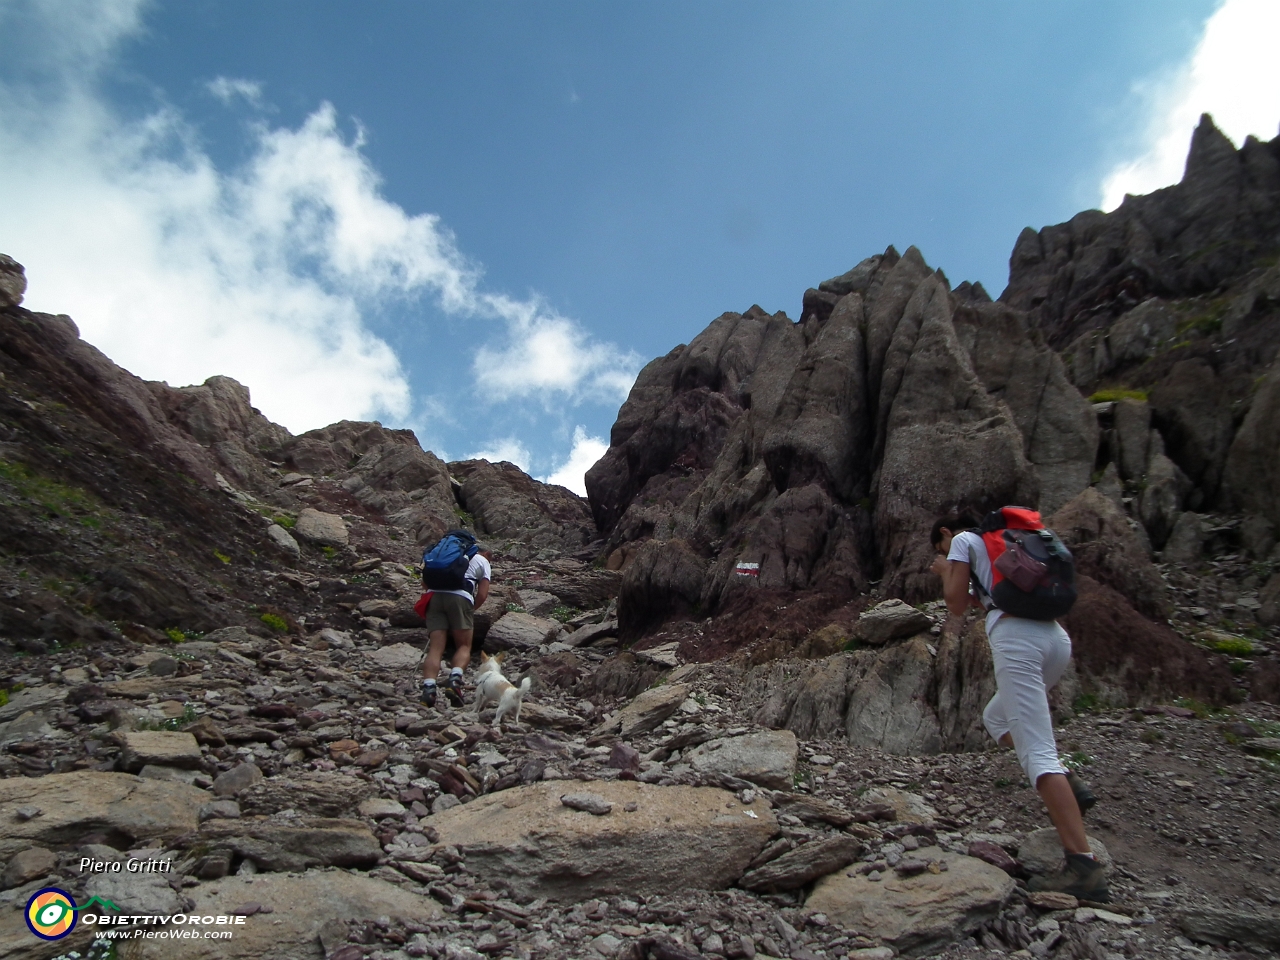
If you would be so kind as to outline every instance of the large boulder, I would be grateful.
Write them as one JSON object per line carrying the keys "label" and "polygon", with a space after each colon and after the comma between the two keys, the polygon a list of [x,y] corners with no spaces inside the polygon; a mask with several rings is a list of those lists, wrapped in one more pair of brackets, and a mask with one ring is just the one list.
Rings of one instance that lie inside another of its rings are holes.
{"label": "large boulder", "polygon": [[[762,726],[787,728],[804,740],[844,735],[857,745],[905,755],[937,753],[945,746],[937,709],[938,680],[935,676],[934,657],[925,641],[917,638],[885,649],[863,649],[814,661],[776,661],[749,669],[743,697],[745,707]],[[953,705],[948,720],[955,730],[968,729],[974,718],[959,719]],[[969,710],[980,709],[979,704],[968,704]]]}
{"label": "large boulder", "polygon": [[211,853],[224,850],[253,863],[258,870],[269,872],[295,872],[318,866],[371,867],[377,863],[382,853],[378,842],[364,821],[345,819],[305,818],[278,823],[272,820],[246,819],[211,819],[201,826],[198,841],[202,850]]}
{"label": "large boulder", "polygon": [[[7,860],[23,849],[37,845],[51,847],[81,844],[89,835],[106,834],[108,841],[122,849],[153,839],[171,839],[196,830],[199,808],[212,799],[208,792],[174,781],[143,779],[124,773],[78,771],[41,777],[0,779],[0,860]],[[22,808],[34,808],[39,813],[24,820],[16,813]]]}
{"label": "large boulder", "polygon": [[686,759],[695,770],[703,773],[724,775],[753,782],[769,788],[786,790],[793,787],[798,756],[798,744],[795,734],[788,730],[770,730],[733,737],[716,738],[699,745],[687,754]]}
{"label": "large boulder", "polygon": [[998,913],[1015,888],[1014,880],[1002,870],[975,858],[946,852],[934,847],[922,847],[911,855],[918,860],[946,865],[946,871],[926,871],[905,878],[891,871],[876,883],[861,874],[838,871],[819,880],[804,906],[807,912],[825,914],[830,921],[883,941],[907,957],[931,953],[946,944],[970,934]]}
{"label": "large boulder", "polygon": [[[270,914],[257,913],[234,927],[234,936],[227,940],[185,940],[181,955],[199,960],[257,960],[265,956],[285,960],[313,960],[326,954],[320,943],[320,931],[341,931],[335,950],[346,939],[345,930],[372,917],[387,917],[394,921],[423,924],[439,920],[444,914],[438,903],[407,888],[363,874],[339,870],[313,870],[305,873],[226,877],[214,883],[204,883],[190,890],[193,915],[231,916],[253,904],[270,909]],[[172,944],[163,940],[139,940],[128,943],[130,960],[167,960],[174,955]]]}
{"label": "large boulder", "polygon": [[1280,443],[1276,442],[1280,434],[1280,358],[1271,365],[1257,389],[1245,418],[1230,447],[1224,477],[1228,500],[1239,509],[1265,517],[1273,524],[1280,528]]}
{"label": "large boulder", "polygon": [[735,802],[732,793],[714,788],[664,787],[631,781],[596,781],[585,786],[610,810],[602,816],[561,803],[561,796],[577,792],[564,782],[550,781],[490,794],[431,817],[429,823],[439,834],[439,842],[457,848],[466,858],[468,872],[483,879],[504,881],[518,897],[547,897],[572,901],[625,894],[631,896],[667,895],[684,890],[718,890],[733,885],[778,829],[769,804],[759,799],[747,806]]}

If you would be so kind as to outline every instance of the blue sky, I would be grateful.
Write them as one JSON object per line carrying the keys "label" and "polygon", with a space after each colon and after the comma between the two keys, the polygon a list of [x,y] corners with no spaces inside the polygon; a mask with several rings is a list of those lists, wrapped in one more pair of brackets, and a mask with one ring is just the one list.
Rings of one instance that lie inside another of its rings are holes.
{"label": "blue sky", "polygon": [[577,487],[639,366],[694,336],[721,312],[759,305],[797,317],[803,290],[889,245],[915,245],[954,282],[979,280],[998,296],[1016,233],[1175,180],[1198,111],[1224,112],[1229,135],[1275,136],[1280,107],[1274,55],[1246,56],[1242,44],[1275,51],[1280,25],[1268,0],[1139,0],[1117,2],[693,3],[169,2],[0,2],[0,249],[28,266],[28,307],[72,314],[86,338],[137,374],[180,385],[222,372],[246,382],[265,413],[297,432],[348,416],[413,427],[424,444],[453,459],[484,452]]}

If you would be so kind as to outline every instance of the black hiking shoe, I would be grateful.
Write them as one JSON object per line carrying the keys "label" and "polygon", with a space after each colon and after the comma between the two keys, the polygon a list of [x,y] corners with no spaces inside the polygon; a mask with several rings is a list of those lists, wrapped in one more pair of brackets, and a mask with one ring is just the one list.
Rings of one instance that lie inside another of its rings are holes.
{"label": "black hiking shoe", "polygon": [[429,684],[424,683],[421,689],[420,702],[430,707],[435,707],[437,702],[437,684],[433,683]]}
{"label": "black hiking shoe", "polygon": [[1083,854],[1066,854],[1063,866],[1053,874],[1032,877],[1027,884],[1027,889],[1033,892],[1048,891],[1063,892],[1079,899],[1103,903],[1111,903],[1107,879],[1107,870],[1103,864]]}
{"label": "black hiking shoe", "polygon": [[453,706],[458,708],[462,707],[464,703],[462,695],[463,679],[461,673],[452,674],[444,688],[445,695]]}
{"label": "black hiking shoe", "polygon": [[1097,803],[1097,799],[1088,784],[1081,779],[1074,771],[1070,771],[1066,774],[1068,783],[1072,790],[1082,816]]}

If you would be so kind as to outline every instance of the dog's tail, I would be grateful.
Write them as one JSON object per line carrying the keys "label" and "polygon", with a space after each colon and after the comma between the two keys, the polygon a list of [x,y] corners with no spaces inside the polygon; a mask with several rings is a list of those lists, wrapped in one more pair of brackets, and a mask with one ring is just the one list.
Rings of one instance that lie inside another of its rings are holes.
{"label": "dog's tail", "polygon": [[519,691],[521,697],[528,693],[531,687],[531,677],[526,677],[520,682]]}

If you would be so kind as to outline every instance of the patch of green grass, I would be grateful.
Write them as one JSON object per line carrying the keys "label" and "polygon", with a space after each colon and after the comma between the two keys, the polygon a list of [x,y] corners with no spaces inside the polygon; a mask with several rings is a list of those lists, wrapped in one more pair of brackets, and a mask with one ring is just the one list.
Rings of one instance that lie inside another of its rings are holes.
{"label": "patch of green grass", "polygon": [[1154,744],[1163,740],[1164,736],[1160,731],[1152,729],[1147,729],[1142,732],[1139,738],[1143,743],[1150,744]]}
{"label": "patch of green grass", "polygon": [[172,642],[176,644],[183,643],[187,639],[185,633],[177,627],[172,627],[165,630],[166,634]]}
{"label": "patch of green grass", "polygon": [[296,518],[285,514],[279,514],[272,517],[273,522],[286,529],[293,529],[296,525]]}
{"label": "patch of green grass", "polygon": [[559,622],[566,623],[579,613],[578,609],[563,605],[559,605],[554,608],[551,613],[551,617]]}
{"label": "patch of green grass", "polygon": [[65,484],[37,474],[24,464],[0,459],[0,479],[8,482],[17,494],[38,504],[45,515],[76,520],[84,525],[97,529],[101,527],[101,520],[97,515],[99,506],[94,497],[83,489]]}
{"label": "patch of green grass", "polygon": [[276,632],[283,633],[287,631],[288,625],[285,619],[277,614],[269,613],[264,613],[259,616],[260,621]]}
{"label": "patch of green grass", "polygon": [[1005,789],[1015,785],[1011,779],[1002,776],[996,778],[994,782],[994,786],[1000,789]]}
{"label": "patch of green grass", "polygon": [[1115,402],[1124,399],[1147,401],[1149,397],[1149,392],[1144,390],[1130,389],[1120,389],[1106,389],[1097,391],[1088,398],[1091,403]]}
{"label": "patch of green grass", "polygon": [[324,546],[321,551],[324,557],[329,560],[333,560],[337,554],[336,548],[332,546]]}
{"label": "patch of green grass", "polygon": [[222,563],[226,565],[231,563],[231,557],[216,549],[213,553],[214,557]]}
{"label": "patch of green grass", "polygon": [[1197,719],[1204,719],[1210,716],[1216,711],[1203,702],[1193,698],[1179,698],[1175,701],[1175,705],[1192,711]]}
{"label": "patch of green grass", "polygon": [[861,640],[855,637],[846,641],[842,648],[843,652],[852,652],[864,647],[865,645]]}
{"label": "patch of green grass", "polygon": [[0,689],[0,706],[3,706],[9,703],[9,698],[8,691]]}
{"label": "patch of green grass", "polygon": [[1079,750],[1075,750],[1060,758],[1062,764],[1071,770],[1078,770],[1091,764],[1093,759],[1086,753]]}
{"label": "patch of green grass", "polygon": [[135,728],[139,730],[164,731],[174,732],[194,722],[198,717],[194,708],[191,704],[186,704],[181,715],[160,721],[140,720],[135,723]]}
{"label": "patch of green grass", "polygon": [[1075,698],[1073,702],[1073,710],[1077,713],[1096,712],[1100,705],[1097,695],[1086,693],[1082,693]]}
{"label": "patch of green grass", "polygon": [[1241,637],[1223,637],[1207,640],[1206,645],[1214,651],[1235,657],[1245,657],[1254,655],[1255,651],[1253,643],[1249,640]]}
{"label": "patch of green grass", "polygon": [[1229,668],[1233,675],[1241,675],[1248,671],[1252,665],[1252,661],[1236,659],[1229,662]]}

